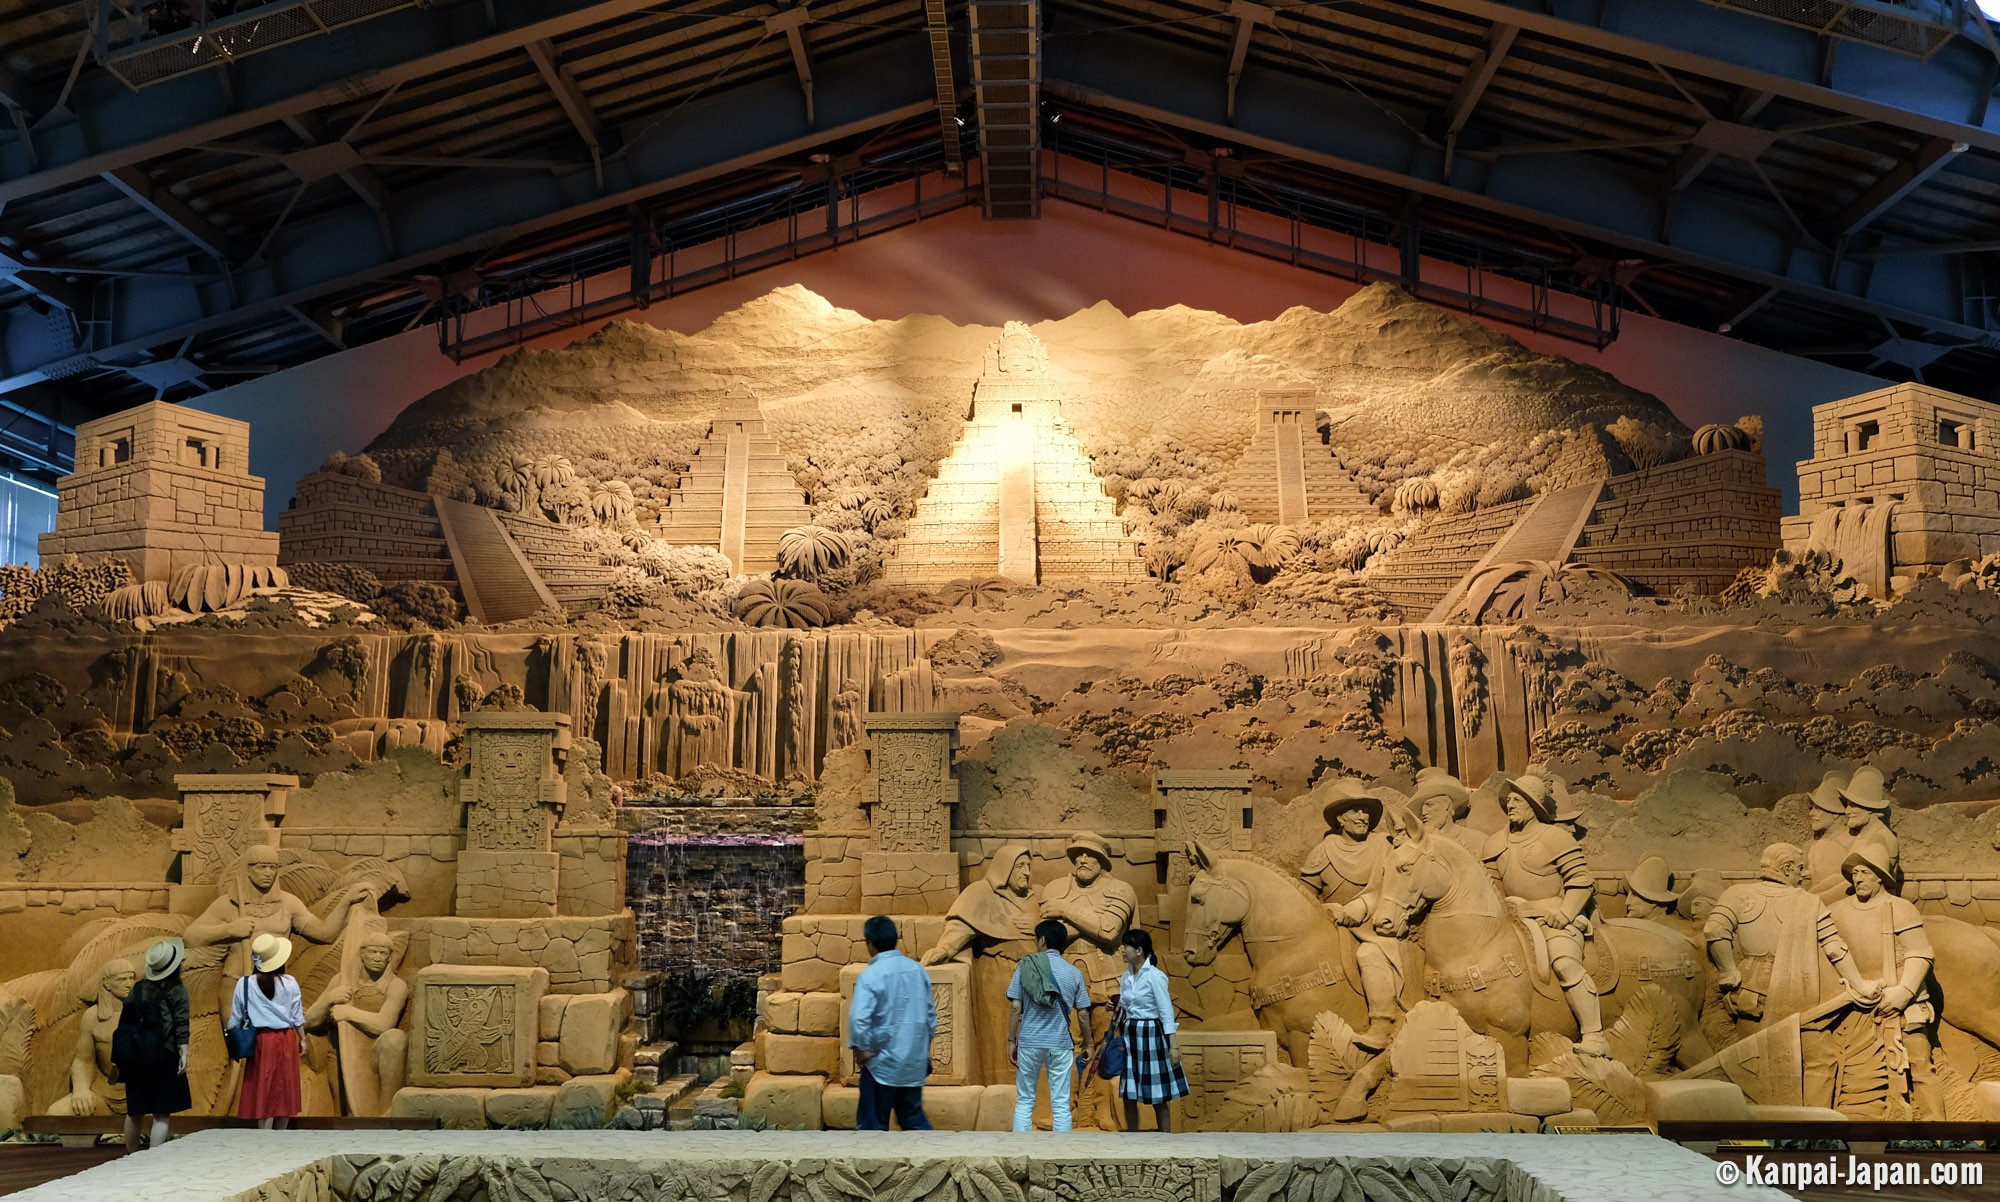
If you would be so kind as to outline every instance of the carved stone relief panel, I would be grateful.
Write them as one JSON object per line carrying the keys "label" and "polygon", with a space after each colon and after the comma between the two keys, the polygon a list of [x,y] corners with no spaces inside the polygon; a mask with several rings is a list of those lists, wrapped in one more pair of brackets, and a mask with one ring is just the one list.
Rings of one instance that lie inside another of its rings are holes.
{"label": "carved stone relief panel", "polygon": [[1177,1036],[1191,1093],[1181,1102],[1182,1114],[1189,1125],[1207,1118],[1219,1107],[1230,1091],[1263,1068],[1279,1063],[1276,1032],[1262,1030],[1220,1031],[1182,1029]]}
{"label": "carved stone relief panel", "polygon": [[951,806],[957,802],[957,786],[951,775],[951,755],[957,744],[957,714],[874,714],[868,718],[870,774],[865,795],[870,799],[872,829],[876,852],[950,853]]}
{"label": "carved stone relief panel", "polygon": [[182,885],[218,885],[242,852],[254,843],[278,844],[277,824],[284,815],[287,795],[300,784],[296,776],[251,774],[187,774],[174,777],[183,805],[183,824],[171,834],[170,844],[182,853],[181,878]]}
{"label": "carved stone relief panel", "polygon": [[539,1003],[549,984],[546,969],[489,966],[429,965],[417,973],[408,1078],[411,1085],[430,1087],[512,1087],[533,1085]]}
{"label": "carved stone relief panel", "polygon": [[[938,1024],[932,1045],[932,1069],[926,1085],[938,1086],[963,1085],[972,1081],[974,1036],[970,964],[950,963],[926,968],[932,982]],[[848,965],[841,970],[839,981],[838,1033],[840,1038],[840,1080],[847,1085],[857,1085],[859,1080],[851,1049],[847,1043],[850,1004],[856,980],[865,965]]]}

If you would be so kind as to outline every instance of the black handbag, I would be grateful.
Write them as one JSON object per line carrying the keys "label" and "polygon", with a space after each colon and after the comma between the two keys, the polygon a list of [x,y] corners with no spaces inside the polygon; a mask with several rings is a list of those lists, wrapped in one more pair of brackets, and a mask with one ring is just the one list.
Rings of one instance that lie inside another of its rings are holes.
{"label": "black handbag", "polygon": [[1107,1080],[1115,1079],[1124,1075],[1127,1065],[1127,1045],[1122,1033],[1123,1013],[1122,1003],[1114,1013],[1110,1029],[1102,1043],[1097,1058],[1097,1076]]}

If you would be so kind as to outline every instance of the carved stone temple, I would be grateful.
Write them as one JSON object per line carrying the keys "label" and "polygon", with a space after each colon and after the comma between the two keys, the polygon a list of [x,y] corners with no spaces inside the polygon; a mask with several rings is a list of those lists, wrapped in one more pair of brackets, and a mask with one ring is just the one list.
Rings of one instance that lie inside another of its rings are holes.
{"label": "carved stone temple", "polygon": [[803,491],[799,488],[754,396],[744,394],[729,398],[715,416],[688,472],[682,476],[659,520],[658,534],[671,543],[713,545],[729,558],[737,573],[767,572],[776,568],[779,538],[784,530],[812,521]]}
{"label": "carved stone temple", "polygon": [[1009,322],[1002,336],[989,346],[962,435],[922,498],[884,573],[890,583],[918,586],[997,577],[1018,584],[1070,584],[1142,581],[1146,575],[1135,541],[1125,534],[1113,501],[1093,472],[1089,457],[1063,421],[1049,378],[1046,348],[1022,322]]}
{"label": "carved stone temple", "polygon": [[1250,445],[1229,478],[1227,488],[1237,496],[1239,510],[1253,521],[1294,526],[1342,518],[1353,519],[1372,517],[1377,509],[1328,451],[1314,426],[1317,412],[1315,393],[1304,389],[1260,390],[1257,402],[1257,427]]}
{"label": "carved stone temple", "polygon": [[165,582],[181,568],[210,562],[272,567],[278,561],[278,536],[264,529],[264,479],[248,473],[249,427],[245,422],[156,401],[78,426],[74,472],[58,481],[58,519],[55,531],[40,537],[40,553],[45,562],[70,553],[87,559],[119,556],[128,561],[136,580]]}

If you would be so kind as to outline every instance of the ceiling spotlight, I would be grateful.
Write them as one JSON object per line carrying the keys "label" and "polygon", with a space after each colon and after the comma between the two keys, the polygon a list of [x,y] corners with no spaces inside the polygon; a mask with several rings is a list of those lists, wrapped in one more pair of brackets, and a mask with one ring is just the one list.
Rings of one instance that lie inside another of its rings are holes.
{"label": "ceiling spotlight", "polygon": [[809,162],[818,165],[824,165],[830,162],[831,158],[830,154],[822,152],[816,152],[808,155]]}
{"label": "ceiling spotlight", "polygon": [[[1062,114],[1059,112],[1054,114],[1050,118],[1050,124],[1059,124],[1062,119]],[[2000,2],[2000,0],[1996,0],[1996,2]]]}
{"label": "ceiling spotlight", "polygon": [[964,127],[966,124],[966,119],[962,116],[955,116],[954,119],[956,123],[959,127]]}
{"label": "ceiling spotlight", "polygon": [[1988,20],[2000,22],[2000,0],[1976,0],[1977,7]]}

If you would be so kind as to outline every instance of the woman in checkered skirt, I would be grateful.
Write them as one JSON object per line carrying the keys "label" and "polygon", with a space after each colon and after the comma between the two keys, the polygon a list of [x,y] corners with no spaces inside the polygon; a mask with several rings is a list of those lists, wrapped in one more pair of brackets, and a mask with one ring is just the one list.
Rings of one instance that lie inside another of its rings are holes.
{"label": "woman in checkered skirt", "polygon": [[1122,949],[1127,967],[1119,982],[1122,1031],[1127,1046],[1127,1064],[1120,1086],[1126,1130],[1139,1130],[1139,1104],[1145,1103],[1153,1106],[1158,1131],[1171,1131],[1171,1101],[1189,1093],[1177,1039],[1177,1023],[1166,974],[1158,967],[1150,934],[1136,927],[1125,934]]}

